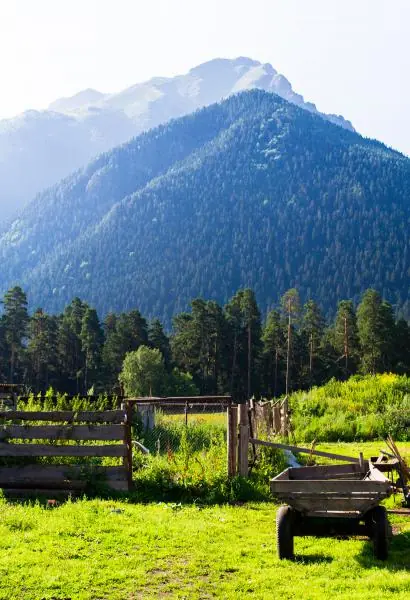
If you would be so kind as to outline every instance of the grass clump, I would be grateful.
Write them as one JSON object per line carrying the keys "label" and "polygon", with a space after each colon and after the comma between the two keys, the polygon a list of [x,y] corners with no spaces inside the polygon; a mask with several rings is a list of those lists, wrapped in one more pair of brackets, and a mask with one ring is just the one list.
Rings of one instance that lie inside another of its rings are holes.
{"label": "grass clump", "polygon": [[149,455],[134,451],[134,478],[136,490],[135,497],[144,501],[157,500],[179,502],[197,502],[204,504],[257,500],[270,500],[269,479],[285,468],[284,454],[279,450],[263,449],[258,456],[258,461],[249,478],[245,479],[241,477],[227,478],[226,417],[216,418],[216,415],[190,416],[187,427],[181,417],[159,415],[155,428],[151,431],[143,431],[137,426],[134,436],[151,451]]}

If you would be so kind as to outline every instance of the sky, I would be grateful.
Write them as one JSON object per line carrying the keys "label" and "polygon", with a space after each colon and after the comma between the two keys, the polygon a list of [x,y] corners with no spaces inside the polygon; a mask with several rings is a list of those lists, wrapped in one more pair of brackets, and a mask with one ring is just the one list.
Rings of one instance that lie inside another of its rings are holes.
{"label": "sky", "polygon": [[342,114],[364,135],[376,138],[410,155],[410,120],[408,106],[410,90],[410,0],[0,0],[0,118],[9,117],[28,109],[45,109],[51,101],[91,87],[104,92],[114,92],[155,76],[170,76],[186,72],[192,67],[213,58],[245,56],[271,64],[289,79],[294,89],[324,112]]}

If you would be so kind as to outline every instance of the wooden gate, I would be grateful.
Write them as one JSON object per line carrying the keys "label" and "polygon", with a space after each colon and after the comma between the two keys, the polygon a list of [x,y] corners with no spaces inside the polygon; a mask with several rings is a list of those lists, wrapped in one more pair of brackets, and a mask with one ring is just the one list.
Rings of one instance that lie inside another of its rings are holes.
{"label": "wooden gate", "polygon": [[[22,411],[12,410],[0,412],[0,488],[11,494],[39,493],[46,494],[77,492],[87,490],[93,485],[101,484],[113,490],[130,490],[132,483],[132,461],[130,409],[124,405],[120,410],[96,411]],[[115,457],[120,459],[121,466],[108,466],[94,465],[89,461],[83,461],[83,457]],[[63,463],[70,459],[68,464],[47,464],[46,457],[64,457]],[[88,441],[100,443],[96,444],[83,444]]]}

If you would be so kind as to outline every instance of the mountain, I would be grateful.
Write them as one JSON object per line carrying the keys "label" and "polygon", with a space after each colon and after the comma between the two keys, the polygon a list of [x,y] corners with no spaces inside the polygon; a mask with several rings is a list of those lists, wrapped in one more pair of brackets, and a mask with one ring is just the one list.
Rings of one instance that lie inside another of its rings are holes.
{"label": "mountain", "polygon": [[[287,100],[312,112],[318,112],[314,104],[304,102],[303,97],[293,91],[291,84],[270,65],[242,57],[234,60],[216,59],[194,68],[184,75],[171,78],[156,78],[133,86],[117,94],[105,94],[92,89],[85,90],[70,98],[59,99],[52,103],[47,111],[29,111],[11,119],[0,121],[0,221],[10,219],[17,214],[18,210],[38,193],[89,162],[92,158],[130,139],[140,133],[176,117],[182,116],[241,91],[256,88],[276,93]],[[336,115],[321,115],[326,119],[352,130],[351,123]]]}
{"label": "mountain", "polygon": [[84,168],[36,198],[0,239],[0,293],[18,282],[28,291],[30,303],[56,312],[77,295],[93,304],[101,314],[138,307],[147,316],[157,316],[169,323],[173,314],[185,309],[192,298],[199,296],[224,301],[242,286],[253,287],[263,311],[272,306],[286,289],[297,286],[305,299],[312,297],[320,302],[329,316],[340,298],[357,298],[364,289],[374,286],[404,314],[409,317],[409,223],[410,160],[382,144],[335,125],[274,95],[259,90],[240,94],[140,135],[130,142],[103,155]]}

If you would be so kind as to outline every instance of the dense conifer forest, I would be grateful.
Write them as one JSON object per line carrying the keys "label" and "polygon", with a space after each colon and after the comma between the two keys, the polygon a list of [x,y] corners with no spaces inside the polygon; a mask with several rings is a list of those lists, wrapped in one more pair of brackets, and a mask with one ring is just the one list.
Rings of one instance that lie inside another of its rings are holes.
{"label": "dense conifer forest", "polygon": [[[328,319],[333,316],[339,298],[350,298],[357,304],[365,288],[375,288],[394,305],[395,313],[409,319],[409,220],[410,159],[381,144],[335,125],[272,94],[258,90],[246,92],[159,127],[104,155],[36,198],[0,239],[0,294],[17,284],[26,290],[34,304],[57,314],[77,295],[103,313],[131,311],[135,305],[150,319],[157,317],[169,328],[174,315],[188,309],[191,298],[206,297],[224,305],[240,288],[252,288],[264,315],[290,287],[297,287],[304,301],[315,295]],[[185,320],[176,320],[176,337],[184,334]],[[218,379],[218,386],[225,386],[222,373],[204,379]]]}
{"label": "dense conifer forest", "polygon": [[120,313],[108,313],[102,323],[95,309],[78,298],[74,298],[59,315],[51,315],[39,308],[29,314],[26,294],[19,286],[6,291],[2,303],[2,314],[0,318],[0,382],[20,383],[32,392],[46,391],[49,387],[66,393],[121,392],[119,377],[127,353],[133,352],[149,377],[147,390],[154,395],[223,394],[232,393],[238,398],[257,396],[273,397],[295,389],[306,389],[323,383],[332,378],[345,379],[356,373],[375,373],[389,371],[410,374],[410,328],[407,320],[395,319],[392,307],[373,289],[365,291],[357,307],[349,300],[339,300],[333,322],[326,322],[319,305],[311,299],[302,306],[297,289],[289,289],[263,320],[252,289],[240,289],[223,307],[216,302],[198,298],[192,301],[190,311],[174,316],[172,331],[168,334],[159,320],[148,320],[136,309]]}

